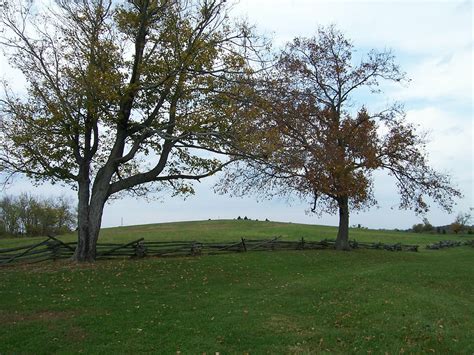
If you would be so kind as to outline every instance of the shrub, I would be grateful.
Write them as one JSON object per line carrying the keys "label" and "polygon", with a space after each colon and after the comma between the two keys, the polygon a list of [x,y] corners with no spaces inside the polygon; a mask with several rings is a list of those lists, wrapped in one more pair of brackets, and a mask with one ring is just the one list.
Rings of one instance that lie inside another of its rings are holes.
{"label": "shrub", "polygon": [[423,218],[423,223],[421,223],[413,225],[412,230],[413,232],[417,233],[428,232],[432,232],[434,228],[427,218]]}

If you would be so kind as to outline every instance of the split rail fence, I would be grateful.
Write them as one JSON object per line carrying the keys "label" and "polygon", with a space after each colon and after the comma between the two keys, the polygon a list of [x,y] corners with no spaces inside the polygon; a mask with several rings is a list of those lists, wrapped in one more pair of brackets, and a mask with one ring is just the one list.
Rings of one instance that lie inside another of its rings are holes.
{"label": "split rail fence", "polygon": [[[335,244],[335,240],[307,241],[303,238],[298,241],[285,241],[277,237],[271,239],[259,240],[241,238],[238,242],[209,242],[187,241],[146,241],[142,238],[124,244],[110,243],[101,243],[97,245],[97,259],[106,259],[119,257],[142,258],[146,256],[165,257],[210,255],[256,251],[301,250],[310,250],[333,249]],[[77,244],[73,242],[64,242],[50,235],[48,238],[35,244],[5,249],[0,249],[0,266],[10,265],[20,263],[34,263],[52,260],[67,259],[72,257]],[[390,244],[380,243],[363,243],[355,241],[349,241],[352,249],[370,249],[394,251],[407,251],[418,252],[419,245]],[[474,246],[474,241],[469,241],[465,243]]]}

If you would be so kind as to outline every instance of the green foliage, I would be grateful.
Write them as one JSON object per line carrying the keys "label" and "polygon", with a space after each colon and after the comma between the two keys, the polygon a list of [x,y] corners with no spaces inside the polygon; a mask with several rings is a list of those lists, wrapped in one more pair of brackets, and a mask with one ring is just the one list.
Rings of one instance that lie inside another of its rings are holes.
{"label": "green foliage", "polygon": [[0,182],[8,182],[12,175],[22,174],[38,182],[46,180],[68,184],[78,190],[78,249],[75,256],[76,260],[93,260],[104,207],[108,199],[126,193],[141,196],[156,192],[170,191],[174,195],[188,195],[194,193],[191,182],[213,175],[232,161],[227,156],[236,154],[235,136],[241,125],[241,103],[247,99],[246,89],[251,86],[255,70],[260,68],[260,39],[246,26],[230,19],[226,0],[206,1],[197,0],[103,1],[88,0],[80,1],[56,0],[53,5],[31,8],[31,4],[22,0],[0,7],[0,46],[5,50],[11,65],[22,72],[26,80],[26,95],[18,96],[5,84],[5,98],[0,101],[2,124],[0,138]]}
{"label": "green foliage", "polygon": [[416,233],[421,233],[423,231],[423,227],[424,225],[420,223],[418,224],[416,224],[412,226],[412,231]]}
{"label": "green foliage", "polygon": [[417,224],[413,225],[412,230],[413,232],[418,233],[426,232],[427,233],[432,232],[434,229],[433,225],[429,222],[427,218],[424,218],[422,223]]}
{"label": "green foliage", "polygon": [[[74,2],[59,0],[53,10],[41,7],[40,14],[33,10],[27,18],[20,17],[21,13],[30,12],[28,3],[20,2],[3,7],[0,18],[0,45],[6,49],[12,65],[24,73],[28,88],[26,97],[16,97],[7,84],[7,94],[0,106],[3,121],[0,137],[0,168],[9,173],[22,173],[34,179],[60,181],[76,185],[80,179],[81,168],[91,167],[89,174],[92,178],[102,166],[114,159],[112,183],[137,175],[146,170],[151,171],[147,180],[118,189],[138,193],[136,185],[147,184],[164,185],[183,195],[193,191],[179,183],[167,184],[167,179],[155,181],[158,169],[164,175],[184,175],[199,176],[220,166],[223,162],[201,157],[187,148],[226,150],[227,135],[235,123],[230,112],[234,109],[232,96],[239,92],[244,76],[252,72],[247,62],[246,52],[241,43],[254,35],[244,26],[233,25],[227,16],[225,1],[116,1],[88,1]],[[169,160],[169,166],[154,170],[161,156]],[[25,26],[35,28],[37,32],[25,30]],[[153,156],[155,165],[148,165]]]}
{"label": "green foliage", "polygon": [[52,198],[54,197],[46,198],[37,197],[24,193],[16,197],[10,196],[6,196],[0,199],[0,235],[23,236],[42,236],[68,233],[74,229],[76,221],[76,214],[69,200],[64,197]]}

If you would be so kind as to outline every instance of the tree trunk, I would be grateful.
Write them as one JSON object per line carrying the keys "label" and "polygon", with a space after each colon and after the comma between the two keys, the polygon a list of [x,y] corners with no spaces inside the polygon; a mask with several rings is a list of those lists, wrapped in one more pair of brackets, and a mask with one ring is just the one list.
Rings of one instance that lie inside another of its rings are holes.
{"label": "tree trunk", "polygon": [[349,237],[349,214],[348,197],[344,196],[338,199],[339,213],[339,225],[337,237],[335,247],[338,250],[350,250]]}
{"label": "tree trunk", "polygon": [[89,227],[87,221],[79,221],[78,226],[79,224],[78,235],[78,243],[74,254],[72,258],[73,261],[82,262],[91,262],[95,260],[95,246],[91,245],[90,240],[91,242],[91,236],[89,232]]}
{"label": "tree trunk", "polygon": [[100,184],[96,181],[91,194],[90,165],[84,164],[80,170],[80,174],[81,178],[78,185],[78,243],[72,259],[78,262],[91,262],[95,260],[96,256],[96,247],[101,225],[104,206],[107,199],[107,188],[108,184],[106,179]]}
{"label": "tree trunk", "polygon": [[79,202],[78,225],[78,243],[73,258],[74,261],[81,262],[93,262],[96,257],[96,247],[101,226],[101,223],[105,202],[95,201],[94,200],[90,203]]}
{"label": "tree trunk", "polygon": [[89,229],[90,231],[89,222],[89,199],[90,191],[89,193],[90,185],[88,179],[84,179],[86,180],[79,183],[78,196],[78,227],[77,231],[78,235],[78,243],[74,254],[72,260],[79,262],[89,261],[93,260],[93,256],[90,255],[89,246]]}
{"label": "tree trunk", "polygon": [[82,221],[79,217],[78,226],[78,243],[75,252],[73,256],[73,261],[82,262],[91,262],[95,261],[96,255],[96,247],[101,225],[100,221],[88,215]]}
{"label": "tree trunk", "polygon": [[96,248],[102,221],[103,212],[105,204],[109,196],[108,193],[109,182],[113,173],[113,169],[101,169],[97,175],[91,190],[91,183],[89,173],[90,168],[86,165],[80,171],[82,178],[79,183],[78,194],[78,243],[72,259],[78,262],[91,262],[96,260]]}

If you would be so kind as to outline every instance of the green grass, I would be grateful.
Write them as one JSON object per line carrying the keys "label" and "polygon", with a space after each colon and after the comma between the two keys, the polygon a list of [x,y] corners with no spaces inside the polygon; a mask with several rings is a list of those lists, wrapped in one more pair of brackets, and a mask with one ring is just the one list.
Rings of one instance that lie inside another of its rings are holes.
{"label": "green grass", "polygon": [[[92,265],[72,265],[66,262],[49,263],[0,269],[0,353],[163,353],[268,353],[314,353],[322,352],[351,353],[415,353],[428,352],[473,354],[472,331],[474,327],[474,248],[463,247],[445,250],[412,253],[360,250],[349,252],[324,251],[259,252],[189,258],[100,261]],[[185,239],[209,240],[282,235],[286,239],[297,238],[320,239],[334,236],[334,228],[288,224],[242,221],[212,221],[119,228],[103,230],[103,241],[131,240],[141,237],[164,240]],[[401,242],[420,244],[453,237],[375,231],[358,231],[357,240]]]}
{"label": "green grass", "polygon": [[[204,221],[182,222],[142,225],[137,226],[108,228],[101,231],[99,242],[129,242],[143,237],[148,241],[161,241],[194,240],[203,242],[210,241],[237,241],[241,238],[265,238],[280,236],[285,240],[298,240],[303,237],[308,240],[336,239],[337,227],[275,222],[224,220]],[[464,235],[422,234],[397,231],[386,231],[359,229],[350,229],[350,238],[362,242],[374,242],[415,244],[424,245],[443,240],[464,240],[470,236]],[[43,237],[35,238],[0,238],[0,249],[25,244],[31,244],[36,241],[42,241]],[[71,234],[60,237],[65,241],[76,241],[76,234]]]}

